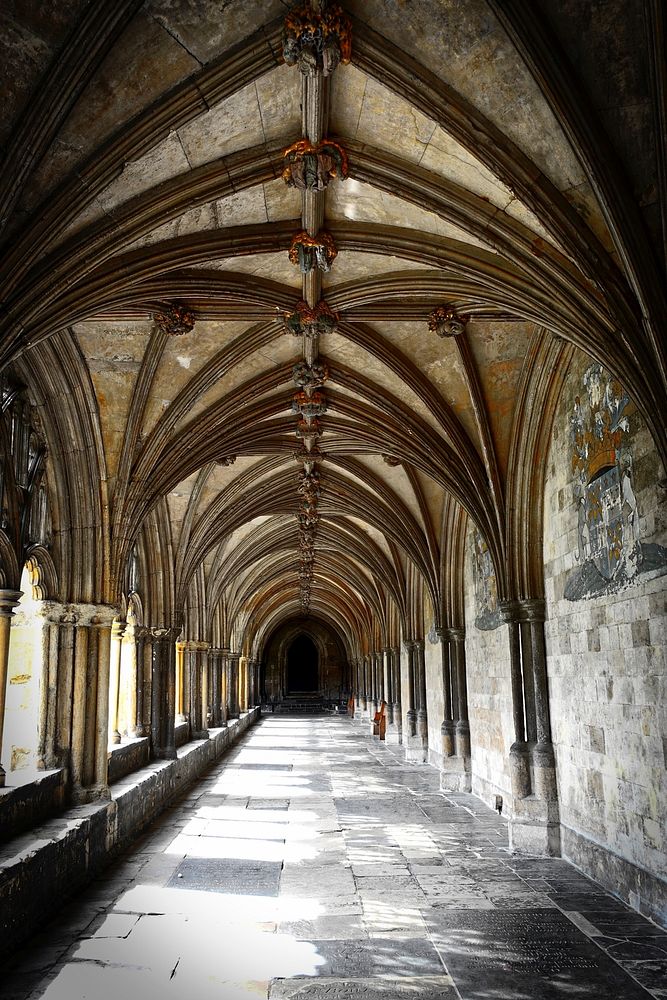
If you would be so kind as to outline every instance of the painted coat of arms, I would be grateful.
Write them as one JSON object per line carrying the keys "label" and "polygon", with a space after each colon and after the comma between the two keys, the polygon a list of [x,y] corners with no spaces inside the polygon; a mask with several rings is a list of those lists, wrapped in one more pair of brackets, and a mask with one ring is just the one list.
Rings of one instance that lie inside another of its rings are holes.
{"label": "painted coat of arms", "polygon": [[475,596],[477,614],[475,620],[476,627],[481,630],[491,630],[497,628],[502,622],[498,608],[496,578],[490,551],[487,544],[479,530],[475,528],[472,533],[472,560]]}
{"label": "painted coat of arms", "polygon": [[620,384],[599,365],[588,367],[583,377],[584,393],[576,397],[570,420],[572,468],[575,475],[574,493],[578,508],[578,567],[569,575],[565,589],[565,598],[575,600],[611,592],[628,583],[639,573],[667,565],[667,551],[662,546],[642,544],[639,535],[639,512],[634,488],[629,416],[630,400]]}

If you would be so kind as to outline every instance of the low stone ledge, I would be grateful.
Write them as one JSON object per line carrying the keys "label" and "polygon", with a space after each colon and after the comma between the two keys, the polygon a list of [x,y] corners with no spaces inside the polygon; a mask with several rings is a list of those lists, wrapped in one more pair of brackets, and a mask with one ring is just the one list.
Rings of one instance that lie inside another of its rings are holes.
{"label": "low stone ledge", "polygon": [[148,765],[150,755],[150,740],[146,737],[132,739],[112,748],[109,754],[108,772],[110,785],[115,783],[128,774]]}
{"label": "low stone ledge", "polygon": [[176,724],[174,733],[175,737],[175,745],[178,749],[189,741],[189,723],[187,722]]}
{"label": "low stone ledge", "polygon": [[0,957],[11,952],[34,932],[38,926],[54,915],[63,904],[102,869],[178,795],[205,772],[259,717],[259,709],[253,709],[222,729],[211,731],[209,739],[192,742],[179,749],[176,760],[154,760],[139,771],[118,780],[111,789],[111,799],[78,806],[10,841],[0,849],[0,910],[3,915],[3,934],[0,940]]}
{"label": "low stone ledge", "polygon": [[584,834],[561,823],[561,842],[562,856],[585,874],[594,879],[606,890],[615,895],[634,909],[667,929],[667,880],[642,868],[612,852],[606,847],[595,842]]}
{"label": "low stone ledge", "polygon": [[37,773],[32,780],[22,785],[0,788],[0,844],[43,822],[62,811],[65,799],[65,772],[62,768]]}

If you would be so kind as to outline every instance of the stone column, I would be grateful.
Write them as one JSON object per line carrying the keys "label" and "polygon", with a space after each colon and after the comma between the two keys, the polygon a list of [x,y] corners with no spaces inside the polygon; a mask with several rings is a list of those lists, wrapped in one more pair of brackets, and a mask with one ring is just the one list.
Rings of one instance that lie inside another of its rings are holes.
{"label": "stone column", "polygon": [[358,659],[353,662],[354,684],[355,689],[354,693],[355,697],[354,712],[354,717],[359,718],[361,714],[361,671],[360,662]]}
{"label": "stone column", "polygon": [[512,702],[513,709],[514,741],[510,748],[509,757],[513,799],[515,803],[531,794],[531,783],[525,725],[524,686],[521,634],[519,621],[520,609],[518,602],[510,601],[501,601],[498,606],[503,620],[508,626],[508,632]]}
{"label": "stone column", "polygon": [[230,651],[228,655],[228,672],[229,686],[228,690],[229,706],[229,713],[231,718],[238,718],[239,714],[239,675],[238,670],[239,658],[239,654]]}
{"label": "stone column", "polygon": [[449,630],[436,627],[436,633],[441,645],[442,680],[443,690],[443,719],[441,727],[442,756],[446,759],[452,757],[455,751],[454,736],[454,723],[452,715],[451,684],[451,672],[450,649]]}
{"label": "stone column", "polygon": [[369,715],[369,700],[370,696],[369,691],[369,670],[368,657],[363,655],[361,663],[362,663],[362,685],[361,708],[361,716],[363,719],[367,719]]}
{"label": "stone column", "polygon": [[176,708],[176,725],[182,725],[188,721],[188,714],[186,710],[184,683],[185,665],[185,643],[180,641],[176,643],[175,658],[176,656],[176,668],[175,672],[176,678],[175,686]]}
{"label": "stone column", "polygon": [[203,739],[208,738],[208,733],[205,714],[206,710],[205,700],[207,695],[205,674],[206,668],[206,646],[196,642],[188,642],[185,647],[188,661],[188,668],[190,700],[191,739]]}
{"label": "stone column", "polygon": [[426,762],[428,750],[427,716],[426,709],[425,680],[424,645],[422,640],[412,640],[405,643],[409,659],[409,669],[408,674],[409,682],[407,722],[408,726],[408,733],[403,739],[406,760],[418,763]]}
{"label": "stone column", "polygon": [[382,654],[376,650],[372,655],[374,678],[374,713],[379,711],[381,707],[383,699],[382,666]]}
{"label": "stone column", "polygon": [[423,739],[426,745],[428,739],[428,725],[425,664],[425,644],[423,639],[415,640],[414,651],[415,677],[416,687],[417,709],[417,735]]}
{"label": "stone column", "polygon": [[221,699],[219,670],[220,656],[220,650],[213,648],[208,649],[209,667],[209,672],[211,680],[211,726],[214,728],[220,728],[222,724]]}
{"label": "stone column", "polygon": [[[22,595],[21,591],[0,590],[0,755],[2,751],[2,743],[4,728],[4,722],[9,654],[10,632],[11,618]],[[0,787],[4,787],[6,779],[6,773],[0,759]]]}
{"label": "stone column", "polygon": [[239,714],[247,712],[247,658],[243,655],[239,655],[238,660],[239,694]]}
{"label": "stone column", "polygon": [[134,736],[139,737],[145,737],[149,735],[149,731],[145,723],[145,713],[146,695],[144,677],[145,649],[146,645],[146,630],[142,627],[135,627],[136,661],[136,688],[137,692]]}
{"label": "stone column", "polygon": [[510,662],[515,740],[510,750],[513,802],[512,817],[510,821],[510,844],[512,849],[532,854],[557,855],[560,850],[560,822],[553,746],[551,742],[544,633],[545,605],[541,598],[501,602],[501,613],[509,628]]}
{"label": "stone column", "polygon": [[220,719],[223,726],[227,726],[227,720],[229,716],[228,705],[227,680],[227,659],[224,649],[220,648],[218,651],[219,655],[218,660],[220,672]]}
{"label": "stone column", "polygon": [[125,620],[115,620],[112,625],[110,647],[109,711],[109,744],[119,744],[121,740],[118,717],[119,713],[120,691],[120,684],[121,644],[125,628]]}
{"label": "stone column", "polygon": [[149,632],[151,648],[151,732],[153,757],[161,759],[175,759],[177,755],[175,744],[175,641],[180,632],[180,628],[152,627]]}
{"label": "stone column", "polygon": [[201,681],[201,692],[202,714],[203,729],[208,739],[211,712],[210,703],[211,691],[209,675],[209,669],[208,646],[204,645],[199,648],[199,654],[198,658]]}
{"label": "stone column", "polygon": [[391,647],[389,651],[391,667],[392,713],[392,721],[387,730],[386,737],[386,742],[398,744],[402,743],[402,718],[401,685],[400,651],[399,647]]}
{"label": "stone column", "polygon": [[442,790],[457,791],[471,791],[471,761],[470,732],[468,716],[467,685],[465,663],[465,629],[461,627],[443,629],[446,647],[443,651],[443,675],[448,674],[451,690],[449,707],[445,697],[445,711],[450,713],[452,718],[440,728],[443,733],[443,749],[450,750],[448,754],[443,754],[441,765],[440,786]]}
{"label": "stone column", "polygon": [[391,650],[385,647],[382,651],[383,689],[383,699],[386,703],[387,729],[393,721],[393,707],[392,684],[391,657]]}
{"label": "stone column", "polygon": [[[546,608],[544,600],[538,599],[522,601],[524,615],[530,630],[530,644],[533,687],[536,741],[530,748],[534,794],[549,804],[549,821],[552,828],[559,815],[555,760],[551,735],[544,627]],[[549,834],[552,845],[554,845],[556,831],[552,829]],[[557,833],[559,838],[560,826],[558,825]],[[561,844],[558,838],[558,849]]]}
{"label": "stone column", "polygon": [[[71,730],[70,773],[73,801],[78,802],[86,801],[87,795],[85,787],[84,764],[86,744],[87,702],[89,667],[89,648],[90,618],[82,620],[82,615],[75,618],[74,643],[74,667]],[[115,699],[116,695],[110,691],[109,695]],[[90,690],[90,701],[95,696]]]}
{"label": "stone column", "polygon": [[470,741],[470,731],[468,713],[467,684],[465,656],[465,627],[450,628],[450,635],[453,642],[453,661],[456,666],[458,697],[458,715],[455,728],[455,738],[456,754],[468,763],[468,771],[471,752]]}
{"label": "stone column", "polygon": [[56,751],[56,722],[58,687],[58,671],[59,623],[64,610],[62,605],[49,601],[41,601],[36,615],[41,621],[41,659],[42,669],[40,681],[40,700],[37,763],[37,768],[41,770],[49,770],[59,766]]}
{"label": "stone column", "polygon": [[94,716],[95,733],[94,786],[90,789],[89,798],[109,798],[108,775],[109,688],[110,672],[111,637],[112,623],[117,616],[116,608],[102,606],[97,606],[91,621],[91,626],[95,633],[95,642],[90,644],[96,648],[97,665],[96,678],[96,704],[94,713],[92,703],[88,714],[90,724]]}
{"label": "stone column", "polygon": [[121,648],[121,668],[120,672],[121,684],[121,705],[123,689],[127,692],[124,702],[125,713],[120,717],[120,732],[130,738],[135,738],[137,734],[136,724],[138,687],[136,628],[135,620],[132,616],[127,622]]}
{"label": "stone column", "polygon": [[249,678],[249,701],[248,705],[249,709],[253,708],[259,703],[258,690],[258,673],[259,663],[254,659],[250,659],[248,662]]}
{"label": "stone column", "polygon": [[406,717],[407,727],[406,739],[408,740],[416,736],[416,725],[415,690],[414,657],[414,646],[412,640],[405,640],[403,645],[407,655],[407,674],[408,678],[407,707]]}

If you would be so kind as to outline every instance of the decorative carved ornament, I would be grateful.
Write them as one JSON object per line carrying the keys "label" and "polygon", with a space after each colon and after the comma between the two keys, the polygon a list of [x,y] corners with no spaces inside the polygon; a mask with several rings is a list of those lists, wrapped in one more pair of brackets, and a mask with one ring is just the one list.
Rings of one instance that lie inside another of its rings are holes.
{"label": "decorative carved ornament", "polygon": [[177,303],[166,304],[163,310],[155,312],[153,316],[154,321],[161,330],[167,334],[173,336],[178,336],[191,332],[194,327],[195,321],[195,315],[194,311],[188,309],[185,305]]}
{"label": "decorative carved ornament", "polygon": [[381,456],[385,464],[391,467],[395,467],[401,464],[401,460],[395,456],[383,453]]}
{"label": "decorative carved ornament", "polygon": [[301,230],[293,237],[289,252],[289,258],[291,262],[298,265],[302,273],[306,274],[316,268],[325,272],[329,271],[338,251],[335,246],[332,236],[324,230],[320,231],[316,237],[310,236],[305,230]]}
{"label": "decorative carved ornament", "polygon": [[331,5],[326,11],[320,12],[315,11],[310,3],[306,3],[289,12],[285,18],[283,36],[283,55],[286,65],[297,65],[304,75],[313,76],[320,70],[325,77],[331,75],[340,63],[349,64],[351,57],[351,22],[339,5]]}
{"label": "decorative carved ornament", "polygon": [[449,304],[445,304],[435,308],[430,315],[428,327],[430,332],[434,333],[441,338],[458,336],[464,333],[467,321],[467,318],[459,315],[453,305]]}
{"label": "decorative carved ornament", "polygon": [[293,454],[294,459],[299,463],[311,468],[316,464],[320,463],[326,456],[320,449],[318,446],[313,446],[309,452],[305,446],[296,450]]}
{"label": "decorative carved ornament", "polygon": [[324,140],[314,146],[308,139],[301,139],[286,149],[283,154],[285,163],[282,176],[287,185],[302,190],[323,191],[334,177],[339,177],[344,180],[348,174],[348,157],[342,146],[331,140]]}
{"label": "decorative carved ornament", "polygon": [[317,418],[311,418],[310,421],[303,416],[297,423],[296,432],[296,437],[305,441],[309,440],[313,441],[322,434],[320,422]]}
{"label": "decorative carved ornament", "polygon": [[331,309],[324,300],[320,300],[316,306],[312,309],[302,300],[297,303],[294,313],[284,313],[284,326],[287,333],[296,336],[305,336],[312,338],[326,334],[335,332],[339,317],[338,313]]}
{"label": "decorative carved ornament", "polygon": [[324,362],[318,361],[309,364],[305,361],[301,361],[294,365],[292,371],[293,382],[300,388],[310,390],[321,388],[327,380],[329,376],[329,371],[327,366]]}
{"label": "decorative carved ornament", "polygon": [[322,416],[327,410],[326,398],[323,392],[314,389],[309,396],[306,390],[302,390],[294,394],[292,402],[292,412],[300,414],[306,419]]}
{"label": "decorative carved ornament", "polygon": [[217,460],[217,464],[220,466],[226,467],[230,466],[234,464],[237,458],[236,454],[232,454],[222,457]]}

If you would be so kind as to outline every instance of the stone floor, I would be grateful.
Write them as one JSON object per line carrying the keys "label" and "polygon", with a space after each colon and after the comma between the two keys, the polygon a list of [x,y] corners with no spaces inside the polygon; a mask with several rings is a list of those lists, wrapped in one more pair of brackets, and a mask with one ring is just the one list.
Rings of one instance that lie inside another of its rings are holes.
{"label": "stone floor", "polygon": [[272,998],[396,1000],[400,998],[514,1000],[667,997],[667,934],[621,904],[563,861],[513,857],[508,853],[506,823],[471,795],[440,793],[436,769],[403,762],[400,750],[371,740],[360,725],[344,718],[269,716],[171,809],[111,868],[1,972],[0,997],[16,1000],[107,1000]]}

